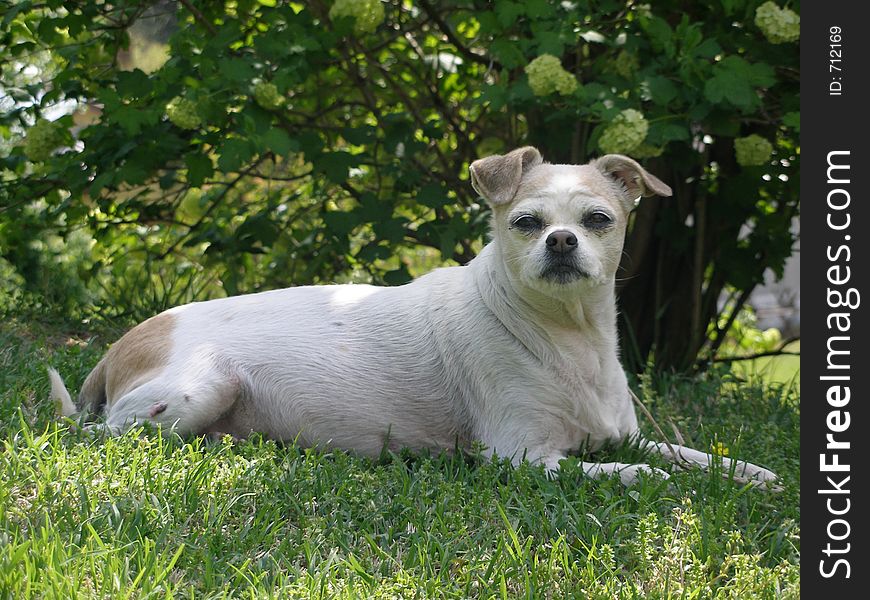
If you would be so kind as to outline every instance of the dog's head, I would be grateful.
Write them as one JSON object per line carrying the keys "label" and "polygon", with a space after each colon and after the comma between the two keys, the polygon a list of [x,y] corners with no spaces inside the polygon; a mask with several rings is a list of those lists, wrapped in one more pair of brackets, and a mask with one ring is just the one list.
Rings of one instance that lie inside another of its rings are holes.
{"label": "dog's head", "polygon": [[557,165],[544,163],[538,149],[524,146],[505,155],[492,156],[473,162],[470,168],[472,186],[493,208],[493,233],[510,275],[526,285],[560,294],[585,285],[600,285],[613,280],[620,260],[628,216],[640,196],[671,196],[671,189],[629,157],[613,154],[604,156],[586,165]]}

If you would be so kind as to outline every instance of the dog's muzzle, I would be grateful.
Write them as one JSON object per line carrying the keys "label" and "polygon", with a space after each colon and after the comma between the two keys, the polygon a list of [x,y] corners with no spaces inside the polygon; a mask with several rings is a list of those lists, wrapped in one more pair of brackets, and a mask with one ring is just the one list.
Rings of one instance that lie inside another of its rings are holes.
{"label": "dog's muzzle", "polygon": [[542,278],[564,284],[588,275],[577,263],[578,240],[575,234],[567,230],[557,230],[550,233],[545,240],[546,250],[545,265],[541,273]]}

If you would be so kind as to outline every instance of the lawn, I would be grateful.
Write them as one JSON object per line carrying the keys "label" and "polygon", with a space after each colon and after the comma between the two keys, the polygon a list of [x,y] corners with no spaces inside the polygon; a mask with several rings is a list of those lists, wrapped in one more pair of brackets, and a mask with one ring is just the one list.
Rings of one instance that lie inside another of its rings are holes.
{"label": "lawn", "polygon": [[[784,384],[788,386],[793,385],[800,389],[800,357],[793,355],[782,355],[780,356],[770,356],[735,362],[735,373],[745,378],[757,377],[767,382]],[[788,352],[800,352],[800,341],[794,341],[783,348]]]}
{"label": "lawn", "polygon": [[[565,598],[799,598],[799,400],[795,391],[757,377],[743,381],[721,372],[692,380],[671,377],[645,378],[635,388],[662,424],[672,421],[690,445],[704,450],[721,443],[730,455],[746,458],[780,473],[784,489],[780,494],[743,487],[708,472],[675,472],[668,482],[648,478],[627,489],[616,479],[590,480],[571,462],[556,480],[549,480],[540,468],[487,461],[475,456],[385,456],[374,462],[343,453],[314,452],[261,439],[212,442],[174,439],[136,432],[114,439],[94,439],[54,420],[44,366],[52,363],[75,390],[101,355],[112,335],[85,342],[86,334],[7,321],[0,331],[0,598]],[[647,461],[667,470],[672,467],[625,445],[598,453],[600,460]]]}

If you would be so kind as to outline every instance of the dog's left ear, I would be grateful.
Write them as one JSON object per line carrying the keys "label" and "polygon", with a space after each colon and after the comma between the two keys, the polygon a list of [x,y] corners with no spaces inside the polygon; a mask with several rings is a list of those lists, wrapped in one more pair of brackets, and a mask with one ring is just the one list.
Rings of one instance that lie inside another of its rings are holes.
{"label": "dog's left ear", "polygon": [[623,204],[628,212],[633,210],[637,199],[641,196],[672,196],[672,189],[659,179],[645,170],[642,166],[632,159],[626,156],[617,154],[608,154],[591,163],[607,177],[614,179],[623,185],[625,191],[623,200]]}
{"label": "dog's left ear", "polygon": [[510,202],[516,194],[524,173],[533,167],[542,164],[543,160],[541,155],[537,149],[529,145],[512,151],[505,155],[495,155],[474,161],[470,166],[471,181],[473,188],[493,206],[497,206]]}

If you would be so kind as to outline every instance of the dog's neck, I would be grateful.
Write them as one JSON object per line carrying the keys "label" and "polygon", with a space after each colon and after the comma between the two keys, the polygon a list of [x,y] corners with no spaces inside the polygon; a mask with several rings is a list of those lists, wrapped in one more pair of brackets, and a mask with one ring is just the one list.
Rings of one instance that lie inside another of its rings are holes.
{"label": "dog's neck", "polygon": [[497,241],[492,241],[468,266],[473,270],[474,276],[484,302],[515,336],[526,344],[528,335],[542,335],[552,341],[574,334],[584,337],[606,352],[612,350],[615,354],[616,326],[615,283],[613,279],[605,284],[587,286],[579,293],[560,298],[549,295],[516,281],[509,275],[502,256],[497,247]]}

